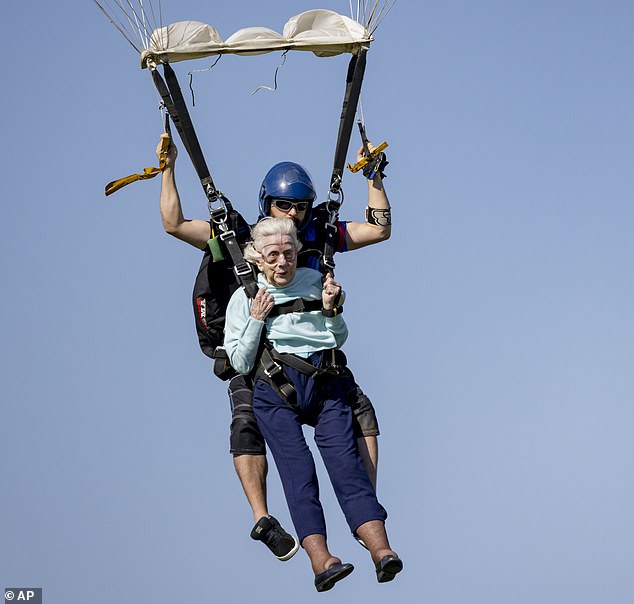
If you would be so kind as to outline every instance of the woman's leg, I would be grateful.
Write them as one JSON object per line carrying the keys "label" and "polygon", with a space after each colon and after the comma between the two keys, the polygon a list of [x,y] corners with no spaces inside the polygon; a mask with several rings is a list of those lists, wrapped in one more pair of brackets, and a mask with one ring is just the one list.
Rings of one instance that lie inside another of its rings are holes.
{"label": "woman's leg", "polygon": [[[319,491],[316,471],[313,458],[303,434],[301,421],[295,409],[282,399],[265,382],[259,381],[254,385],[254,409],[258,424],[266,440],[278,470],[289,509],[300,543],[309,535],[326,535],[326,526],[322,507],[319,498]],[[301,381],[296,386],[300,398],[303,392]]]}
{"label": "woman's leg", "polygon": [[352,532],[365,523],[374,520],[383,522],[387,516],[385,511],[378,501],[374,490],[360,456],[352,426],[352,413],[348,404],[344,401],[336,380],[321,386],[319,394],[322,401],[322,407],[315,426],[315,441],[319,449],[340,505]]}
{"label": "woman's leg", "polygon": [[360,537],[370,552],[377,574],[377,580],[382,583],[393,580],[403,567],[402,562],[391,548],[389,544],[384,522],[387,514],[376,498],[375,491],[365,470],[355,440],[350,409],[341,398],[335,382],[323,388],[324,403],[315,428],[315,437],[341,507],[352,532]]}

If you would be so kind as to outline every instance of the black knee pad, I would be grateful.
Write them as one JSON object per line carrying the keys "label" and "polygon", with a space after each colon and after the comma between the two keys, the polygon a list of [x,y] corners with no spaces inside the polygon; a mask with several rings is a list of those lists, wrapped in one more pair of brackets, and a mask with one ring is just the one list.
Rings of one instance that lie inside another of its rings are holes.
{"label": "black knee pad", "polygon": [[234,455],[250,454],[255,455],[264,455],[266,451],[264,438],[259,429],[253,410],[253,396],[251,380],[245,376],[239,375],[230,381],[228,390],[231,405],[232,419],[230,429],[230,452]]}

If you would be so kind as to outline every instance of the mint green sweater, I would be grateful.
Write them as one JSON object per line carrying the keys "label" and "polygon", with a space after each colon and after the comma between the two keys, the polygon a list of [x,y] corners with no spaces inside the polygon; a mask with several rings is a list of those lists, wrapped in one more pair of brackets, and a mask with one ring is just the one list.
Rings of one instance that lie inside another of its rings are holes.
{"label": "mint green sweater", "polygon": [[[347,338],[348,330],[342,316],[324,317],[320,311],[289,313],[269,318],[264,322],[253,318],[250,313],[251,301],[241,287],[232,296],[227,307],[224,346],[234,369],[240,373],[248,374],[255,365],[262,329],[266,324],[266,335],[278,352],[292,353],[305,358],[317,351],[341,347]],[[286,287],[277,287],[266,282],[262,274],[258,275],[258,283],[265,288],[273,297],[276,305],[300,298],[307,300],[322,300],[322,276],[320,272],[309,268],[298,268],[294,280]]]}

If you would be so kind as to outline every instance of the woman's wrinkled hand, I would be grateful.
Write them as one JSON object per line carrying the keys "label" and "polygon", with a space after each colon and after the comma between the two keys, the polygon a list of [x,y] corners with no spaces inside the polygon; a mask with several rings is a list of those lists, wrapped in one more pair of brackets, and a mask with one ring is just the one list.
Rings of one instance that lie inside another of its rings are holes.
{"label": "woman's wrinkled hand", "polygon": [[341,291],[341,287],[339,283],[334,280],[333,274],[328,272],[323,282],[322,297],[322,302],[324,310],[333,310],[336,301]]}
{"label": "woman's wrinkled hand", "polygon": [[271,311],[274,305],[273,296],[267,292],[265,288],[261,286],[252,302],[251,309],[251,317],[260,321],[264,321]]}

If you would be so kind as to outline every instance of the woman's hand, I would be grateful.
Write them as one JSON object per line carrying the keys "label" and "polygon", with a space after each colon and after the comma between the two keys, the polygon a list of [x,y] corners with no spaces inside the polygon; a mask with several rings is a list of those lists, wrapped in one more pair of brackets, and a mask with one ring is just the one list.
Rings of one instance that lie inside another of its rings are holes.
{"label": "woman's hand", "polygon": [[322,305],[325,310],[333,310],[337,299],[341,291],[341,286],[335,281],[333,275],[329,272],[324,279],[322,293]]}
{"label": "woman's hand", "polygon": [[261,286],[252,302],[251,309],[251,317],[260,321],[264,321],[274,306],[273,296],[267,292],[265,288]]}

